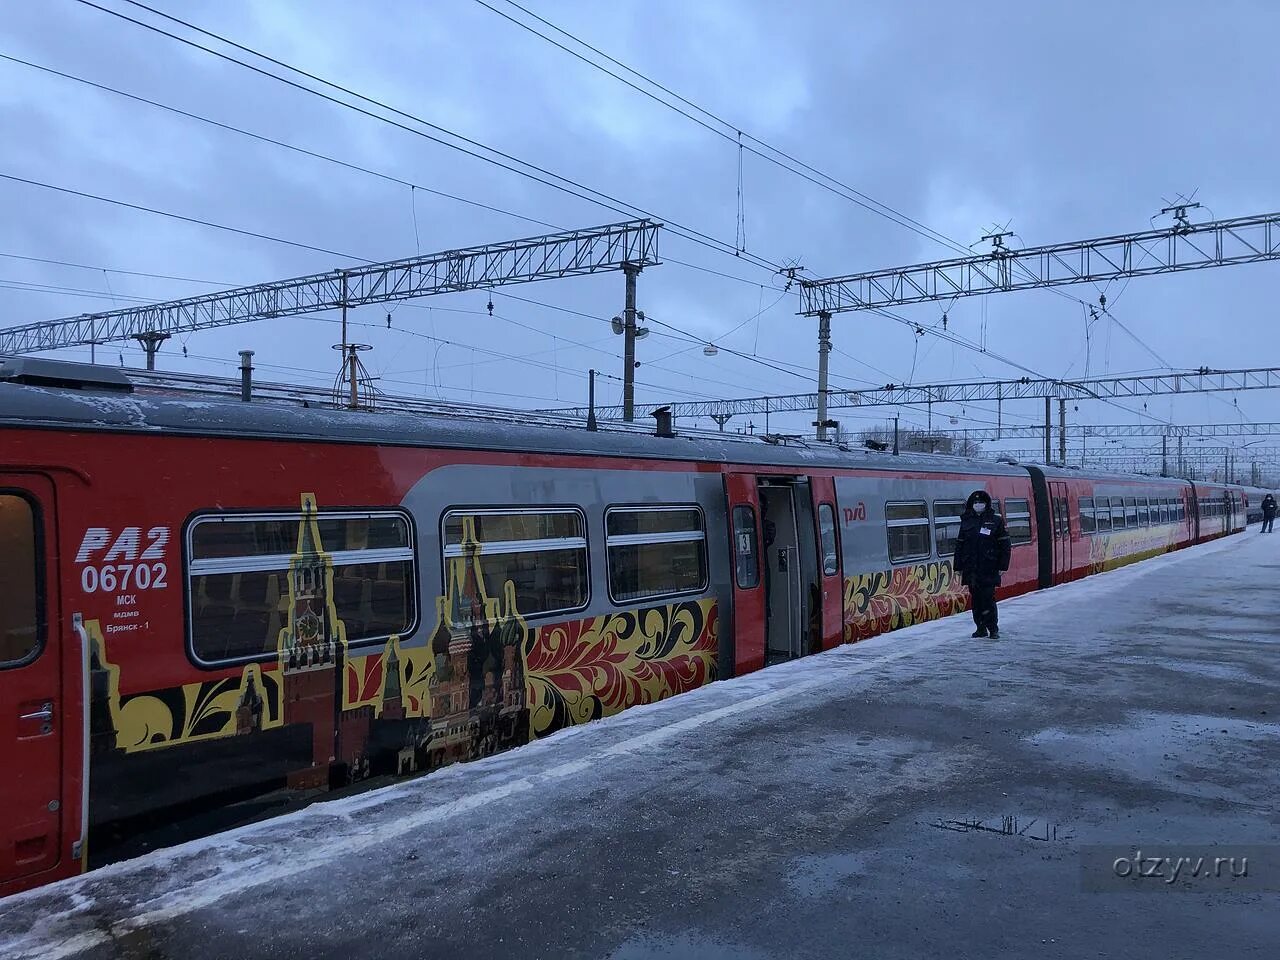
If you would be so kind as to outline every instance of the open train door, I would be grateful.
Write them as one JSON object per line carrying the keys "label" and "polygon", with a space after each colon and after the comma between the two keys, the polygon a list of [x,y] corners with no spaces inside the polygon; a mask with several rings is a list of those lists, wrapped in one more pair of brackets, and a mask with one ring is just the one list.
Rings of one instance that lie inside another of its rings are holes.
{"label": "open train door", "polygon": [[812,492],[818,554],[818,572],[820,596],[820,614],[821,648],[826,651],[841,643],[843,632],[843,583],[841,574],[842,564],[837,520],[834,478],[811,476],[810,483]]}
{"label": "open train door", "polygon": [[759,527],[760,506],[756,474],[727,471],[724,478],[733,564],[732,595],[733,674],[738,675],[761,669],[765,662],[766,635],[765,590],[761,573],[762,554]]}
{"label": "open train door", "polygon": [[62,761],[68,708],[79,718],[79,703],[65,704],[62,685],[64,651],[59,608],[53,482],[42,474],[0,474],[0,760],[4,770],[0,785],[0,896],[34,884],[36,876],[53,870],[62,859],[64,789]]}

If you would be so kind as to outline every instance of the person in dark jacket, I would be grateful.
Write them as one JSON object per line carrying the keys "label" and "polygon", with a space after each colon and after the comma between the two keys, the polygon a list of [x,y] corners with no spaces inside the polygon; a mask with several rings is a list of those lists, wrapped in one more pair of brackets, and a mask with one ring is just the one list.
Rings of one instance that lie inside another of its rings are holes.
{"label": "person in dark jacket", "polygon": [[970,592],[975,627],[974,638],[988,637],[998,639],[998,616],[995,594],[1003,572],[1008,570],[1011,554],[1011,541],[1002,518],[992,508],[992,500],[985,490],[975,490],[968,498],[961,520],[952,566]]}
{"label": "person in dark jacket", "polygon": [[1277,512],[1277,502],[1275,497],[1269,492],[1263,499],[1261,505],[1263,517],[1262,532],[1272,532],[1274,520]]}

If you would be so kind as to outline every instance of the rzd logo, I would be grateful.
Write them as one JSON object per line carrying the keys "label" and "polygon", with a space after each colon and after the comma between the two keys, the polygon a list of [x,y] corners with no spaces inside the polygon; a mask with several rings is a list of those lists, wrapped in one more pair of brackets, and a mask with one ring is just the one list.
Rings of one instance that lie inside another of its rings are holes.
{"label": "rzd logo", "polygon": [[[142,543],[141,527],[125,527],[113,541],[111,531],[106,528],[87,528],[74,561],[81,566],[81,586],[85,593],[156,589],[167,588],[167,564],[164,560],[166,546],[170,538],[170,528],[156,525],[146,532],[146,545]],[[95,556],[105,550],[105,554],[100,559]]]}

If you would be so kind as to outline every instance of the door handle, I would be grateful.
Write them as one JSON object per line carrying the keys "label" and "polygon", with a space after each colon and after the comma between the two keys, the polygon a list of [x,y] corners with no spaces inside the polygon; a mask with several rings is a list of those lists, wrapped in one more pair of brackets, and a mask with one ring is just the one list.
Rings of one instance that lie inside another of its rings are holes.
{"label": "door handle", "polygon": [[45,703],[41,709],[31,713],[23,714],[19,716],[19,720],[39,720],[47,722],[53,720],[53,707],[52,703]]}

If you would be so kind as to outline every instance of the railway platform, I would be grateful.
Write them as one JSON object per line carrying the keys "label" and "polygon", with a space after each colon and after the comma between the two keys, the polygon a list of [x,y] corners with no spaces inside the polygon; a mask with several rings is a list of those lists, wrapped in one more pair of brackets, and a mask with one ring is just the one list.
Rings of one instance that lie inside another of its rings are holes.
{"label": "railway platform", "polygon": [[[930,957],[1268,956],[1280,948],[1280,540],[1253,527],[1246,533],[1002,604],[1000,641],[972,640],[968,615],[922,624],[560,733],[524,748],[148,855],[0,902],[0,957],[13,960],[341,958],[504,957],[663,958]],[[1170,878],[1171,852],[1233,857],[1225,875]]]}

